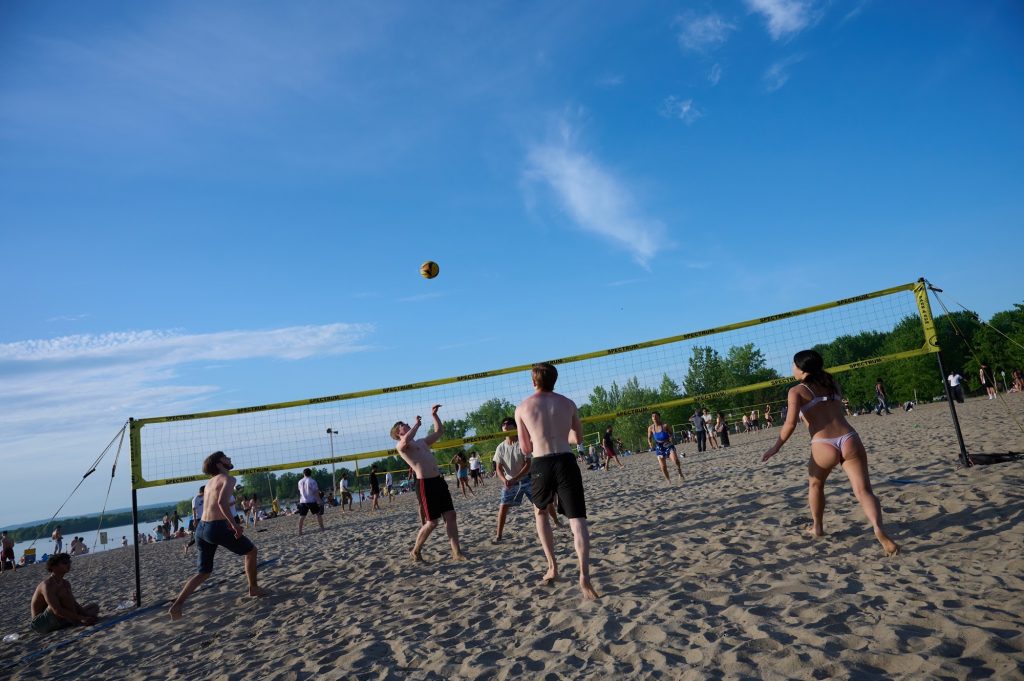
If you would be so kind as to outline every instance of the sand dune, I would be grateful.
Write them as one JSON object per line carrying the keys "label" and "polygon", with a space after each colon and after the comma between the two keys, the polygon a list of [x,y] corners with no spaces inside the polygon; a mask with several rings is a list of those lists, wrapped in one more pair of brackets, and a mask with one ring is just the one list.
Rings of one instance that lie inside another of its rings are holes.
{"label": "sand dune", "polygon": [[[853,419],[866,444],[874,483],[890,531],[904,549],[897,558],[885,558],[840,470],[829,479],[825,539],[805,535],[807,434],[801,432],[767,465],[759,458],[778,430],[735,436],[732,449],[699,455],[686,445],[684,486],[665,484],[650,453],[625,459],[626,470],[584,472],[592,529],[593,579],[602,598],[594,603],[580,600],[570,531],[555,529],[563,580],[550,587],[538,583],[544,564],[529,506],[511,509],[504,544],[491,545],[499,486],[491,479],[469,500],[455,497],[467,563],[451,564],[442,530],[426,543],[426,565],[407,561],[417,521],[411,496],[401,497],[379,514],[328,512],[326,532],[296,537],[297,516],[269,521],[253,537],[260,550],[262,584],[272,592],[266,599],[245,599],[241,559],[219,551],[214,579],[191,599],[181,622],[171,623],[163,607],[70,641],[88,630],[78,629],[41,637],[27,629],[28,598],[44,571],[38,566],[0,576],[3,599],[0,633],[21,632],[20,640],[0,645],[0,675],[20,678],[225,679],[620,679],[1023,678],[1024,668],[1024,462],[956,470],[956,443],[945,404],[885,417],[866,416]],[[960,408],[970,451],[1024,451],[1024,435],[1012,418],[1024,423],[1024,396],[1013,394],[1001,403],[975,399]],[[108,614],[134,591],[130,551],[119,550],[76,560],[70,578],[81,601],[97,600]],[[172,598],[195,567],[179,541],[142,547],[145,605]]]}

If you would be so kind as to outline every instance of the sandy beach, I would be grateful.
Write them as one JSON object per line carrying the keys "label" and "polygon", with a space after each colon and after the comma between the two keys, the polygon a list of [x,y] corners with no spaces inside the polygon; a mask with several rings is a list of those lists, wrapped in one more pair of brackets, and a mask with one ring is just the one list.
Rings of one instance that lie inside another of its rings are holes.
{"label": "sandy beach", "polygon": [[[46,572],[40,565],[1,575],[0,635],[19,633],[19,640],[0,644],[0,677],[118,679],[622,679],[1023,678],[1024,665],[1024,461],[956,470],[957,446],[946,404],[930,404],[906,413],[852,418],[867,447],[873,485],[901,554],[887,559],[873,536],[841,470],[834,471],[827,487],[826,538],[805,535],[807,434],[800,430],[777,457],[763,465],[759,456],[775,439],[778,429],[733,437],[732,448],[697,455],[693,444],[683,446],[686,484],[665,484],[652,453],[625,458],[626,470],[583,471],[592,533],[592,572],[600,601],[580,600],[571,534],[565,525],[554,533],[563,579],[552,587],[539,584],[544,565],[529,505],[511,509],[503,544],[492,545],[500,485],[492,478],[470,499],[454,496],[467,563],[450,563],[442,526],[426,543],[426,565],[408,561],[417,521],[412,494],[400,497],[379,513],[328,511],[325,531],[296,536],[298,516],[270,520],[250,535],[259,548],[266,599],[246,599],[241,558],[219,550],[213,579],[188,602],[183,620],[171,622],[163,606],[105,627],[79,628],[39,637],[27,628],[29,597]],[[973,399],[959,409],[970,452],[1024,451],[1024,395],[1009,394],[996,401]],[[69,578],[80,602],[98,602],[106,616],[135,592],[130,548],[76,559]],[[194,553],[186,560],[181,540],[142,547],[144,608],[171,599],[194,569]]]}

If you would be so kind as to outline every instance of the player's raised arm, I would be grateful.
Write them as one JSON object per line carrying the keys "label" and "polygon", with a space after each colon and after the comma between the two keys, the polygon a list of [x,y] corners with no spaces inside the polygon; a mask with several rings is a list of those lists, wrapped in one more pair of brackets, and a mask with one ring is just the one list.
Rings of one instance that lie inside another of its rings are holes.
{"label": "player's raised arm", "polygon": [[434,432],[427,436],[425,440],[428,446],[432,445],[441,438],[444,432],[443,424],[438,415],[438,410],[443,405],[437,404],[432,406],[431,415],[433,420]]}

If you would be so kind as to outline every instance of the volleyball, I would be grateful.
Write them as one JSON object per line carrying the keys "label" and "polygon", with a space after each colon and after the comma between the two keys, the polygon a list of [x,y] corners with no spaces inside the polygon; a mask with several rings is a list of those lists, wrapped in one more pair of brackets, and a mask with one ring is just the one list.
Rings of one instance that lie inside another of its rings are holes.
{"label": "volleyball", "polygon": [[437,276],[439,272],[439,267],[437,263],[433,261],[425,261],[420,268],[420,273],[424,278],[431,279]]}

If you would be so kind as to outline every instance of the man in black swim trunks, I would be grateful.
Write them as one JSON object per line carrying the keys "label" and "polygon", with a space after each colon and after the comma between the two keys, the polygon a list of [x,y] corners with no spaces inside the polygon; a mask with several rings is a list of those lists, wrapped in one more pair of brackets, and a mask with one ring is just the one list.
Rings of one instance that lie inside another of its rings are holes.
{"label": "man in black swim trunks", "polygon": [[589,570],[589,534],[581,472],[569,444],[583,442],[582,426],[575,403],[553,390],[558,376],[557,369],[547,362],[533,365],[532,376],[535,392],[520,403],[514,412],[522,453],[532,457],[531,470],[536,523],[539,538],[548,563],[548,569],[541,581],[548,584],[559,578],[554,552],[554,538],[547,511],[548,505],[557,499],[559,511],[569,518],[580,569],[579,584],[585,599],[595,599],[599,597],[591,584]]}
{"label": "man in black swim trunks", "polygon": [[443,425],[437,413],[441,405],[433,405],[431,414],[434,424],[434,432],[419,440],[414,439],[422,423],[422,417],[417,415],[415,425],[411,426],[401,421],[395,423],[390,432],[392,439],[397,440],[397,451],[415,473],[419,487],[419,499],[427,520],[419,529],[411,554],[413,561],[419,562],[423,560],[421,553],[423,545],[436,526],[438,518],[443,518],[451,547],[453,560],[459,561],[467,560],[460,548],[456,515],[448,486],[441,475],[437,462],[430,448],[443,434]]}

